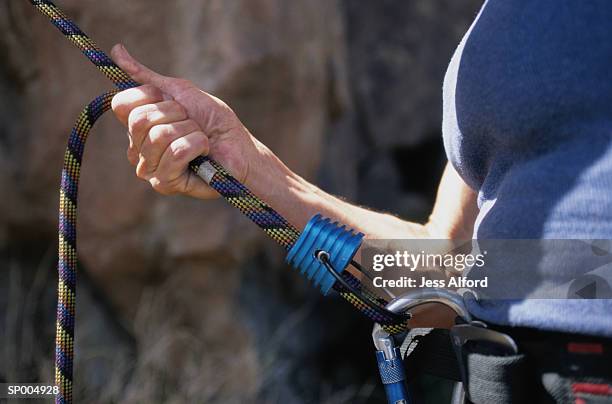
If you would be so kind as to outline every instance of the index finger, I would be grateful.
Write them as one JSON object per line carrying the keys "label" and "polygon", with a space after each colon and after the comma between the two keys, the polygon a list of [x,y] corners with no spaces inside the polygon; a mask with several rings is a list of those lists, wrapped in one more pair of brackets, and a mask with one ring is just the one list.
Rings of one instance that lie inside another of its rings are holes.
{"label": "index finger", "polygon": [[143,85],[138,87],[127,89],[115,95],[112,101],[112,110],[121,123],[126,126],[128,125],[128,118],[130,113],[133,109],[146,104],[154,104],[163,101],[167,98],[160,89],[152,85]]}

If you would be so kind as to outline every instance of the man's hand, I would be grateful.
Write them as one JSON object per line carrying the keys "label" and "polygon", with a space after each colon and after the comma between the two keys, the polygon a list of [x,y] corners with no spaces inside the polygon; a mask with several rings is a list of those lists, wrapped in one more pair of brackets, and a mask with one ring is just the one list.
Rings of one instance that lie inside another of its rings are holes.
{"label": "man's hand", "polygon": [[142,86],[126,90],[116,95],[112,102],[112,109],[119,120],[128,127],[129,145],[127,155],[130,163],[135,166],[138,177],[149,182],[156,191],[166,195],[179,193],[203,199],[217,197],[217,193],[187,169],[188,163],[198,156],[209,154],[241,182],[246,182],[250,163],[259,153],[259,144],[242,124],[233,111],[221,100],[199,89],[188,81],[164,76],[152,71],[132,58],[122,45],[116,45],[111,52],[113,60]]}

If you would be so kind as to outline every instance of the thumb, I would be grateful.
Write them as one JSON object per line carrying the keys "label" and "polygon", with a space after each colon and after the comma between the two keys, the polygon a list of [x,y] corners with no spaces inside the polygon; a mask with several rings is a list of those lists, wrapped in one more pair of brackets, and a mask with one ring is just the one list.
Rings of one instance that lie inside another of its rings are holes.
{"label": "thumb", "polygon": [[131,56],[122,44],[116,44],[111,51],[111,57],[116,64],[127,73],[136,81],[141,84],[150,84],[160,89],[166,93],[171,93],[171,83],[172,79],[155,72],[139,62]]}

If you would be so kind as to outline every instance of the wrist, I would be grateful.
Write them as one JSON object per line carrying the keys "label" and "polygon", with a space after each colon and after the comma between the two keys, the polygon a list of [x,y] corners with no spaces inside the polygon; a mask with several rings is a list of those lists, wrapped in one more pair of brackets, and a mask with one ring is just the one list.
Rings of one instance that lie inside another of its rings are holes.
{"label": "wrist", "polygon": [[244,184],[256,195],[277,211],[298,229],[303,228],[312,215],[320,210],[320,206],[323,202],[322,191],[294,172],[281,161],[273,152],[260,142],[253,138],[255,152],[253,157],[249,159],[249,165]]}
{"label": "wrist", "polygon": [[247,159],[247,168],[244,180],[244,185],[261,198],[266,200],[275,194],[276,190],[281,186],[280,182],[285,176],[294,174],[284,165],[273,152],[251,135],[249,135],[252,143],[251,152]]}

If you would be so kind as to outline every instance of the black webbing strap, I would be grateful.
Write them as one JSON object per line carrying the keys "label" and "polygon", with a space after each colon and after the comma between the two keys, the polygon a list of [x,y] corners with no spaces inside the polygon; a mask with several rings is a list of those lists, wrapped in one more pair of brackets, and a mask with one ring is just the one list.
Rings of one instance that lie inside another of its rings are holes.
{"label": "black webbing strap", "polygon": [[529,372],[525,355],[499,356],[480,353],[482,346],[475,347],[467,345],[462,351],[462,358],[467,371],[467,381],[462,380],[458,358],[453,347],[448,330],[438,329],[412,329],[408,334],[401,348],[405,363],[407,380],[412,380],[420,374],[425,373],[450,380],[463,381],[467,389],[467,394],[472,403],[508,403],[529,402],[529,396],[534,390],[535,374]]}
{"label": "black webbing strap", "polygon": [[484,403],[533,403],[539,401],[534,398],[540,395],[536,381],[537,375],[529,371],[526,355],[522,354],[507,356],[494,356],[471,352],[467,348],[464,352],[464,359],[467,370],[468,379],[463,388],[467,385],[466,393],[472,402],[477,404]]}
{"label": "black webbing strap", "polygon": [[450,338],[449,331],[444,329],[420,328],[415,328],[410,330],[401,346],[400,350],[405,362],[406,380],[410,381],[424,373],[450,380],[461,381],[461,376],[456,355],[452,346]]}

